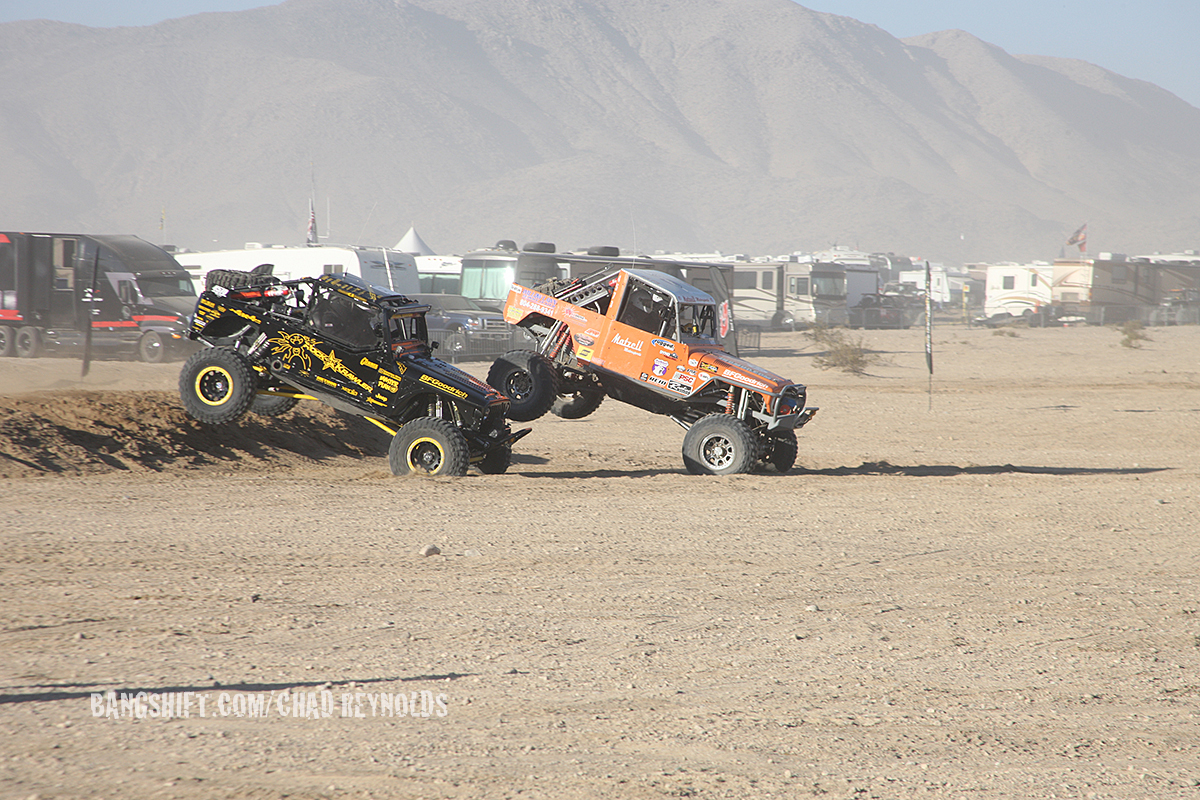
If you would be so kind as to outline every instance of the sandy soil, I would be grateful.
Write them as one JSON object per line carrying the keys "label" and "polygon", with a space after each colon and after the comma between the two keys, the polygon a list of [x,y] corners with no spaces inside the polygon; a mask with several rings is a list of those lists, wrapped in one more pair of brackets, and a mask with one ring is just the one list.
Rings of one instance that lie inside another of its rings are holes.
{"label": "sandy soil", "polygon": [[[801,434],[799,466],[791,473],[698,479],[683,472],[677,425],[610,401],[586,421],[537,420],[508,475],[437,479],[391,477],[381,434],[309,402],[278,421],[249,418],[230,431],[204,431],[184,418],[173,390],[179,366],[101,362],[80,382],[78,360],[0,360],[0,539],[4,552],[0,599],[0,790],[6,797],[833,798],[1192,798],[1200,794],[1200,466],[1200,328],[1153,329],[1141,348],[1125,348],[1112,328],[982,330],[940,326],[935,337],[936,372],[930,394],[920,330],[864,333],[882,359],[865,377],[817,369],[801,334],[770,334],[753,361],[806,383],[821,412]],[[187,693],[188,717],[150,716],[150,702]],[[145,702],[108,708],[101,693],[147,694]]]}

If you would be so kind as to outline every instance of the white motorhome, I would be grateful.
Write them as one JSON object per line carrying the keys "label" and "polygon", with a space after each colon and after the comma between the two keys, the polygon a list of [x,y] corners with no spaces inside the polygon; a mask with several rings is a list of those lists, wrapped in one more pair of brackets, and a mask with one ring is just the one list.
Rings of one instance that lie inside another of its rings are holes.
{"label": "white motorhome", "polygon": [[1052,302],[1052,283],[1054,275],[1054,266],[1044,262],[1035,262],[1031,264],[993,264],[986,267],[984,312],[986,316],[1007,313],[1017,317],[1036,312],[1042,307]]}
{"label": "white motorhome", "polygon": [[417,255],[415,259],[422,293],[429,294],[461,294],[462,274],[462,256]]}
{"label": "white motorhome", "polygon": [[844,265],[828,262],[815,262],[810,256],[788,256],[783,265],[784,306],[797,322],[833,325],[845,324],[847,320],[847,274]]}
{"label": "white motorhome", "polygon": [[[957,280],[957,287],[945,267],[941,265],[931,265],[929,277],[931,281],[930,292],[933,302],[947,307],[953,302],[955,293],[961,296],[963,282],[961,278]],[[903,270],[899,272],[899,283],[912,285],[923,293],[926,287],[926,270]]]}
{"label": "white motorhome", "polygon": [[292,247],[248,244],[243,250],[232,250],[176,253],[176,259],[202,288],[207,272],[216,269],[249,271],[263,264],[273,264],[272,275],[283,280],[318,276],[323,274],[346,273],[358,276],[370,283],[398,294],[415,294],[421,292],[415,258],[410,254],[382,247],[342,246],[325,245]]}

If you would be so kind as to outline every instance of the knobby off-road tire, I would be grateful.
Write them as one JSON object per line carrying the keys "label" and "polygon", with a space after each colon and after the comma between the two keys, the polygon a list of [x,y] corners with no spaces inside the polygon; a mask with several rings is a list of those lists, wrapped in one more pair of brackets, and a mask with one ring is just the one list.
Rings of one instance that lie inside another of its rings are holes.
{"label": "knobby off-road tire", "polygon": [[15,351],[15,330],[8,326],[0,326],[0,357],[8,357],[14,355]]}
{"label": "knobby off-road tire", "polygon": [[764,456],[764,461],[775,469],[779,474],[785,474],[791,469],[795,462],[798,452],[797,436],[793,430],[783,430],[772,434],[767,443],[768,449]]}
{"label": "knobby off-road tire", "polygon": [[282,415],[296,406],[299,402],[299,398],[272,395],[256,394],[250,408],[250,412],[261,416],[274,417]]}
{"label": "knobby off-road tire", "polygon": [[535,351],[518,350],[508,352],[495,361],[488,372],[487,383],[511,399],[511,403],[507,415],[509,419],[522,422],[538,419],[551,409],[557,397],[557,383],[555,370],[549,359]]}
{"label": "knobby off-road tire", "polygon": [[247,359],[232,348],[221,347],[201,350],[194,354],[184,363],[179,380],[181,399],[186,411],[199,422],[211,425],[226,424],[239,418],[249,410],[256,396],[257,378]]}
{"label": "knobby off-road tire", "polygon": [[717,413],[703,417],[688,430],[684,438],[682,453],[685,466],[690,473],[698,475],[727,475],[749,473],[758,459],[758,447],[754,434],[746,424],[733,416]]}
{"label": "knobby off-road tire", "polygon": [[469,464],[469,451],[465,438],[455,426],[446,421],[430,417],[423,417],[408,422],[398,430],[389,447],[389,465],[394,475],[412,474],[461,476],[465,475]]}
{"label": "knobby off-road tire", "polygon": [[511,463],[512,452],[511,447],[500,447],[488,452],[481,461],[477,465],[480,471],[485,474],[505,474]]}
{"label": "knobby off-road tire", "polygon": [[573,393],[558,395],[551,408],[552,413],[564,419],[580,419],[589,415],[599,408],[605,396],[604,390],[591,388],[578,390]]}

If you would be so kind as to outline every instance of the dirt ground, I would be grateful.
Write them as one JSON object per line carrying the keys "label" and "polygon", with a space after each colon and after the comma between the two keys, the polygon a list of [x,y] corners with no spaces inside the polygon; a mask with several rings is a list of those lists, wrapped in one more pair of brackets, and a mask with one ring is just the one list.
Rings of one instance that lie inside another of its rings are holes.
{"label": "dirt ground", "polygon": [[807,384],[821,411],[800,434],[800,458],[793,472],[704,479],[684,472],[676,424],[610,401],[585,421],[536,420],[508,475],[423,479],[390,476],[382,433],[309,402],[277,421],[249,417],[230,430],[208,431],[186,420],[174,390],[180,364],[96,363],[82,382],[77,359],[0,360],[0,541],[4,553],[0,578],[0,791],[5,797],[236,798],[1192,798],[1200,796],[1200,327],[1153,329],[1137,349],[1110,328],[984,330],[942,325],[935,332],[935,376],[927,378],[921,330],[862,333],[880,359],[863,377],[815,367],[816,350],[800,333],[767,334],[754,362]]}

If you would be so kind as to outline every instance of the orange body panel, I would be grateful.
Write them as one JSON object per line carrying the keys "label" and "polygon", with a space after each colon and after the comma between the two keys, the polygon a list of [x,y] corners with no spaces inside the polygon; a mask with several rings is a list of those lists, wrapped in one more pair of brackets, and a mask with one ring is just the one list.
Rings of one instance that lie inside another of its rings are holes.
{"label": "orange body panel", "polygon": [[597,368],[635,380],[666,396],[686,398],[704,387],[710,380],[717,379],[770,395],[777,395],[793,382],[727,353],[717,343],[689,344],[664,338],[612,318],[620,304],[625,284],[622,279],[616,287],[607,317],[517,284],[512,285],[505,306],[505,320],[516,326],[533,314],[564,323],[569,328],[576,358]]}

